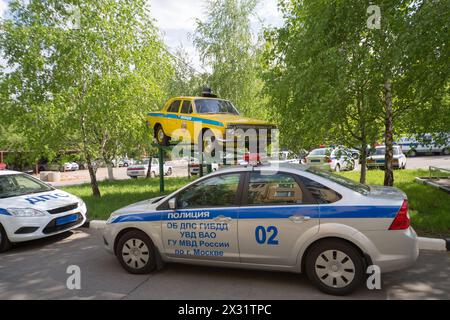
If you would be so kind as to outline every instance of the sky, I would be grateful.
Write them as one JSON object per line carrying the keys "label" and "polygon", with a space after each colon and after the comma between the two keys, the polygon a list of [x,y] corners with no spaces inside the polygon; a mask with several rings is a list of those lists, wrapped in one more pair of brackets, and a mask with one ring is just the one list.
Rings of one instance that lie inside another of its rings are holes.
{"label": "sky", "polygon": [[[203,67],[199,59],[198,53],[192,44],[192,42],[188,36],[194,32],[196,19],[204,20],[206,15],[205,4],[205,0],[150,0],[150,9],[152,17],[156,20],[156,24],[160,30],[164,41],[170,51],[175,52],[177,48],[182,45],[189,55],[192,66],[199,71],[202,71]],[[256,17],[253,17],[251,23],[253,31],[255,35],[261,30],[262,26],[280,26],[282,22],[281,14],[277,8],[277,4],[278,0],[259,0],[256,12]],[[0,0],[0,17],[3,17],[7,8],[7,0]]]}

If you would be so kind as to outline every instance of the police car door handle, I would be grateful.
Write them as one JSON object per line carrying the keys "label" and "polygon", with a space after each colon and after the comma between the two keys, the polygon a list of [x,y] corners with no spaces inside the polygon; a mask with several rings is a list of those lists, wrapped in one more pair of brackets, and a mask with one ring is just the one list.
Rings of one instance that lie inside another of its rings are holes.
{"label": "police car door handle", "polygon": [[231,221],[233,219],[230,217],[226,217],[222,215],[217,216],[215,219],[214,217],[214,221],[225,222]]}
{"label": "police car door handle", "polygon": [[297,215],[293,215],[288,218],[295,223],[304,222],[309,220],[312,218],[309,216]]}

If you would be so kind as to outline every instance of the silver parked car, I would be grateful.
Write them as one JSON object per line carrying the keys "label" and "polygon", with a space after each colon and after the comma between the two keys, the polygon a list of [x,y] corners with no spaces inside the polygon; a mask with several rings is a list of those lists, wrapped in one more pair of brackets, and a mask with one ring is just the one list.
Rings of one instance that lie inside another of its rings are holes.
{"label": "silver parked car", "polygon": [[319,148],[311,151],[305,158],[307,165],[313,166],[330,171],[334,171],[338,172],[342,170],[352,170],[355,168],[356,162],[351,153],[347,150],[343,148]]}
{"label": "silver parked car", "polygon": [[280,164],[276,166],[243,166],[224,169],[209,174],[168,195],[133,204],[112,213],[104,230],[104,243],[107,250],[116,255],[123,268],[131,273],[140,274],[147,273],[163,266],[164,262],[173,262],[225,267],[233,267],[296,272],[305,272],[313,283],[323,292],[339,295],[347,294],[359,287],[365,278],[367,266],[377,265],[382,273],[405,268],[414,263],[418,255],[418,246],[416,233],[410,225],[406,195],[400,190],[392,187],[366,186],[327,172],[296,164]]}
{"label": "silver parked car", "polygon": [[[367,159],[367,168],[371,169],[374,168],[385,168],[385,158],[386,150],[385,146],[377,146],[369,152],[369,156]],[[399,169],[406,169],[406,156],[404,155],[400,146],[393,146],[393,167]]]}
{"label": "silver parked car", "polygon": [[[150,159],[145,159],[141,161],[137,161],[132,165],[128,165],[126,174],[131,178],[146,177],[149,163]],[[152,158],[151,169],[150,175],[153,177],[159,176],[159,160],[156,158]],[[164,175],[168,176],[172,175],[173,171],[172,166],[166,165],[164,162],[163,169]]]}

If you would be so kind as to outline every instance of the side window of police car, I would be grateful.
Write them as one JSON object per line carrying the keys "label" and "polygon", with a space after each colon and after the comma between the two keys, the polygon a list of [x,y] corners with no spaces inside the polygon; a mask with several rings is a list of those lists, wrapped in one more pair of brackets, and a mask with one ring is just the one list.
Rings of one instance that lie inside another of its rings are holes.
{"label": "side window of police car", "polygon": [[303,204],[308,202],[305,198],[305,196],[300,186],[292,175],[285,173],[280,173],[268,175],[265,175],[258,172],[252,172],[250,176],[247,199],[247,205],[294,205]]}
{"label": "side window of police car", "polygon": [[169,107],[167,111],[169,112],[178,113],[179,108],[181,103],[181,100],[175,100]]}
{"label": "side window of police car", "polygon": [[188,100],[184,100],[182,106],[181,111],[180,109],[180,113],[187,114],[193,113],[192,112],[192,102]]}
{"label": "side window of police car", "polygon": [[302,181],[305,188],[310,192],[312,196],[318,204],[326,204],[333,203],[340,200],[343,197],[339,193],[317,182],[302,176],[298,178]]}
{"label": "side window of police car", "polygon": [[226,174],[212,177],[196,184],[189,188],[182,191],[176,195],[176,202],[177,209],[199,208],[222,207],[230,207],[236,205],[236,199],[241,173],[236,174]]}

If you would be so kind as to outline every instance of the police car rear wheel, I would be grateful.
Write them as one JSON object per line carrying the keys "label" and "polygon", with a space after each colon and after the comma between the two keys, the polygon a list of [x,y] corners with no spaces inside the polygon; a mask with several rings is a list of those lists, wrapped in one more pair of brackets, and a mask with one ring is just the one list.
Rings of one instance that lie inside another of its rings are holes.
{"label": "police car rear wheel", "polygon": [[346,295],[352,292],[361,284],[364,277],[364,263],[363,258],[356,248],[343,241],[337,240],[326,240],[318,243],[311,248],[306,258],[306,272],[308,277],[317,288],[326,293],[336,295]]}
{"label": "police car rear wheel", "polygon": [[9,250],[12,245],[7,236],[6,232],[0,223],[0,252],[3,252]]}
{"label": "police car rear wheel", "polygon": [[138,230],[134,230],[126,233],[120,238],[117,247],[117,256],[124,269],[133,274],[142,274],[149,273],[155,269],[156,265],[154,245],[148,236],[144,233]]}

